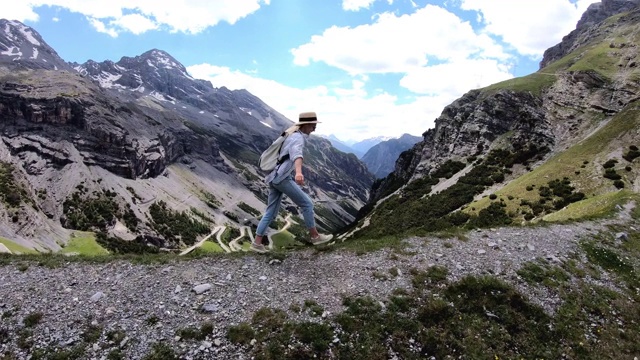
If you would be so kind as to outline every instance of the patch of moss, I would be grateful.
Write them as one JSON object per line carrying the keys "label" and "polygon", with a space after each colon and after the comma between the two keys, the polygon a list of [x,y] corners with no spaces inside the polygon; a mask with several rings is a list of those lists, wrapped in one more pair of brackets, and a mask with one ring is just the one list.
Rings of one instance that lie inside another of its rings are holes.
{"label": "patch of moss", "polygon": [[562,268],[555,266],[551,266],[548,262],[541,260],[537,261],[530,261],[525,263],[516,273],[523,278],[527,282],[531,284],[543,284],[549,287],[555,287],[569,280],[569,276]]}

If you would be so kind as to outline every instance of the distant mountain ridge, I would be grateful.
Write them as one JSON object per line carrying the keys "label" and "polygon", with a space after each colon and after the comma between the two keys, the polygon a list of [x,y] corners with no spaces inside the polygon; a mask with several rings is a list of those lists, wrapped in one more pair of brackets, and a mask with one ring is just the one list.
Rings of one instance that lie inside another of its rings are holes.
{"label": "distant mountain ridge", "polygon": [[326,137],[336,149],[346,153],[351,153],[355,155],[359,158],[363,155],[355,150],[350,146],[336,137],[335,135],[330,135]]}
{"label": "distant mountain ridge", "polygon": [[360,159],[374,146],[384,141],[395,139],[394,137],[390,136],[379,136],[358,141],[342,141],[336,136],[332,134],[326,137],[326,138],[331,141],[332,145],[343,152],[350,153],[354,154]]}
{"label": "distant mountain ridge", "polygon": [[392,172],[394,171],[396,161],[402,152],[411,149],[411,147],[422,140],[422,138],[408,134],[404,134],[399,138],[394,138],[384,141],[382,141],[371,147],[361,159],[372,173],[378,178],[384,178]]}
{"label": "distant mountain ridge", "polygon": [[389,140],[394,138],[391,136],[377,136],[377,137],[365,139],[354,143],[351,147],[356,151],[364,154],[358,158],[361,158],[366,154],[369,149],[383,141]]}

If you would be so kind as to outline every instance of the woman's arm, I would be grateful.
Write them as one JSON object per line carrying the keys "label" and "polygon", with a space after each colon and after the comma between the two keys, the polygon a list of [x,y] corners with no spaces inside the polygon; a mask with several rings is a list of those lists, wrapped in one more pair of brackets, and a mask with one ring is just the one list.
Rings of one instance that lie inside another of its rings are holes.
{"label": "woman's arm", "polygon": [[304,177],[302,173],[302,169],[303,159],[302,157],[299,157],[295,159],[294,163],[295,173],[295,178],[294,176],[295,182],[299,185],[303,185],[304,183]]}

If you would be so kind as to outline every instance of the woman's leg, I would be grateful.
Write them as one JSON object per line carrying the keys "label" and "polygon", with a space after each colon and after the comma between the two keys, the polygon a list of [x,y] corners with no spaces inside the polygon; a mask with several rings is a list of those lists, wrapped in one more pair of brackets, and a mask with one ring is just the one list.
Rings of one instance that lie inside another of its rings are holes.
{"label": "woman's leg", "polygon": [[312,237],[317,235],[314,216],[313,203],[310,197],[295,183],[293,179],[287,179],[276,185],[271,185],[282,193],[286,194],[301,210],[305,222],[305,226],[310,230]]}
{"label": "woman's leg", "polygon": [[262,244],[262,238],[266,233],[268,227],[273,220],[277,217],[281,202],[283,194],[284,193],[277,189],[272,185],[270,185],[270,189],[267,201],[267,207],[264,214],[261,219],[257,227],[256,234],[256,238],[255,243]]}

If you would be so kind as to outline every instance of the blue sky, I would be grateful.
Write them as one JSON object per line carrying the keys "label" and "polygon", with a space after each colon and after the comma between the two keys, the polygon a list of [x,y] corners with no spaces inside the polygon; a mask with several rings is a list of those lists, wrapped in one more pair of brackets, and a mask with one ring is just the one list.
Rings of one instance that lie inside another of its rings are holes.
{"label": "blue sky", "polygon": [[0,17],[20,21],[38,31],[46,42],[67,62],[118,60],[123,56],[135,56],[154,48],[166,51],[184,65],[192,76],[211,81],[214,86],[232,89],[246,89],[293,121],[301,111],[316,111],[323,124],[318,126],[317,134],[333,134],[343,140],[360,140],[377,136],[419,135],[431,128],[444,107],[469,90],[535,72],[544,50],[556,44],[574,28],[581,15],[593,0],[202,0],[18,0],[0,10]]}

